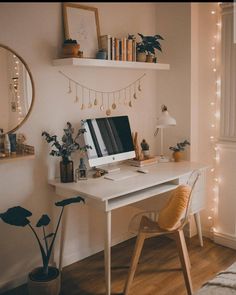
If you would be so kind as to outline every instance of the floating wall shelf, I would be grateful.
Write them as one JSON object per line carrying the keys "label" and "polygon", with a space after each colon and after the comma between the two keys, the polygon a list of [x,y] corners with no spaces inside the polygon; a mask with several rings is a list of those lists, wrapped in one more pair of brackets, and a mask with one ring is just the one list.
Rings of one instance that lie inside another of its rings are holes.
{"label": "floating wall shelf", "polygon": [[0,163],[4,163],[14,161],[20,160],[33,159],[35,158],[35,155],[33,154],[15,154],[17,155],[12,155],[8,157],[0,158]]}
{"label": "floating wall shelf", "polygon": [[94,67],[115,68],[140,69],[155,70],[167,70],[171,69],[169,64],[155,63],[137,62],[121,61],[107,60],[95,59],[73,58],[63,58],[61,59],[57,59],[53,60],[53,65],[56,66],[73,66]]}

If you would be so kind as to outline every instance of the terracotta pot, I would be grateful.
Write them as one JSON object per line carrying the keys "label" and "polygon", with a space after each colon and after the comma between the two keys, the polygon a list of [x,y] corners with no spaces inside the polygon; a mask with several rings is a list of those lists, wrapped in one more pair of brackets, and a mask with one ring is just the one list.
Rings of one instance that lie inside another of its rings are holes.
{"label": "terracotta pot", "polygon": [[63,55],[66,57],[74,56],[78,56],[79,48],[80,50],[80,46],[79,44],[75,44],[71,43],[73,44],[69,43],[71,44],[63,44]]}
{"label": "terracotta pot", "polygon": [[137,54],[137,61],[140,62],[146,62],[146,53],[144,52],[140,52],[138,53]]}
{"label": "terracotta pot", "polygon": [[51,279],[45,280],[38,280],[34,277],[40,272],[42,268],[38,267],[39,268],[36,268],[29,274],[28,279],[28,291],[29,295],[59,295],[60,291],[61,283],[61,276],[60,272],[57,268],[53,267],[49,267],[50,272],[54,273],[53,274]]}
{"label": "terracotta pot", "polygon": [[146,62],[153,63],[154,59],[154,56],[150,54],[149,53],[146,57]]}
{"label": "terracotta pot", "polygon": [[182,157],[182,153],[178,151],[176,152],[174,152],[173,155],[174,161],[177,162],[181,161]]}

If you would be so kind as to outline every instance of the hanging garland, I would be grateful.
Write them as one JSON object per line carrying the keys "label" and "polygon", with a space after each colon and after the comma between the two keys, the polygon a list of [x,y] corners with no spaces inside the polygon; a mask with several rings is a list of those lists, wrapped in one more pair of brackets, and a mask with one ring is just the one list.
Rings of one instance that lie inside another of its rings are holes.
{"label": "hanging garland", "polygon": [[68,81],[68,94],[73,93],[72,86],[73,86],[75,97],[74,103],[80,103],[80,109],[83,110],[87,108],[90,109],[94,106],[99,107],[101,111],[106,110],[106,115],[110,116],[113,110],[115,110],[118,106],[120,104],[128,105],[129,107],[133,107],[133,101],[138,99],[138,93],[142,91],[141,85],[141,81],[146,74],[144,74],[134,81],[128,85],[122,88],[116,90],[110,91],[100,91],[96,89],[90,88],[74,80],[61,71],[58,72],[65,77]]}

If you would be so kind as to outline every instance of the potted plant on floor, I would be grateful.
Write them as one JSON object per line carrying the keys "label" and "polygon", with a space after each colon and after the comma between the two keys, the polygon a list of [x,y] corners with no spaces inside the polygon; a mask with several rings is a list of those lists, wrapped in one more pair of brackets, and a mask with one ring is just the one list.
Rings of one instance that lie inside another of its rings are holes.
{"label": "potted plant on floor", "polygon": [[184,142],[180,142],[175,145],[177,146],[172,146],[168,148],[173,151],[173,157],[175,162],[179,162],[180,161],[182,157],[182,153],[180,152],[184,151],[185,147],[188,145],[190,145],[190,142],[186,140],[182,141]]}
{"label": "potted plant on floor", "polygon": [[60,162],[60,172],[61,182],[65,183],[74,181],[74,173],[73,162],[70,158],[72,153],[73,152],[77,150],[84,152],[88,150],[87,149],[91,148],[91,146],[87,145],[81,147],[78,141],[79,141],[79,137],[86,131],[84,128],[78,130],[78,132],[74,139],[73,137],[74,129],[72,126],[70,122],[67,122],[67,128],[63,129],[64,130],[64,134],[62,137],[62,143],[59,142],[56,135],[51,135],[48,133],[44,131],[42,132],[42,136],[45,136],[46,141],[52,145],[50,146],[57,148],[51,150],[50,155],[54,156],[58,156],[62,158]]}
{"label": "potted plant on floor", "polygon": [[[32,216],[32,213],[26,209],[20,206],[10,208],[5,212],[0,214],[0,218],[6,223],[11,225],[23,227],[27,226],[31,231],[36,239],[41,253],[42,261],[43,266],[35,268],[32,272],[29,273],[28,280],[28,287],[29,295],[58,295],[60,291],[60,272],[57,267],[49,266],[51,256],[54,245],[65,207],[70,204],[75,203],[84,202],[84,199],[79,196],[77,197],[69,198],[55,203],[56,206],[61,207],[61,211],[56,225],[55,231],[50,233],[46,233],[45,227],[50,224],[50,219],[47,214],[43,214],[38,221],[35,228],[30,222],[29,217]],[[41,228],[43,236],[43,242],[41,241],[38,233],[36,228]]]}
{"label": "potted plant on floor", "polygon": [[138,33],[139,36],[141,37],[142,41],[137,43],[137,59],[138,61],[142,61],[153,62],[155,58],[155,50],[158,50],[162,52],[162,50],[160,42],[157,40],[164,40],[162,36],[158,35],[150,36],[145,36],[142,34]]}

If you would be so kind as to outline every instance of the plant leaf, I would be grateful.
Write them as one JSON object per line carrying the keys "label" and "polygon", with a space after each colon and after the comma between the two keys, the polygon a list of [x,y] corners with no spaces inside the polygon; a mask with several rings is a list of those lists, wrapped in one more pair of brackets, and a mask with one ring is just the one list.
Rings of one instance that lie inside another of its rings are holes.
{"label": "plant leaf", "polygon": [[26,209],[20,206],[16,206],[16,207],[9,208],[7,211],[1,214],[0,215],[0,216],[4,222],[11,225],[20,226],[24,227],[25,226],[31,222],[26,218],[32,215],[32,213]]}
{"label": "plant leaf", "polygon": [[63,207],[68,205],[72,203],[77,203],[83,201],[81,202],[85,203],[84,199],[82,197],[78,196],[76,197],[65,199],[61,201],[55,203],[56,207],[57,206]]}
{"label": "plant leaf", "polygon": [[43,214],[39,220],[38,221],[36,225],[36,227],[47,226],[50,222],[51,221],[49,217],[47,216],[49,215]]}

